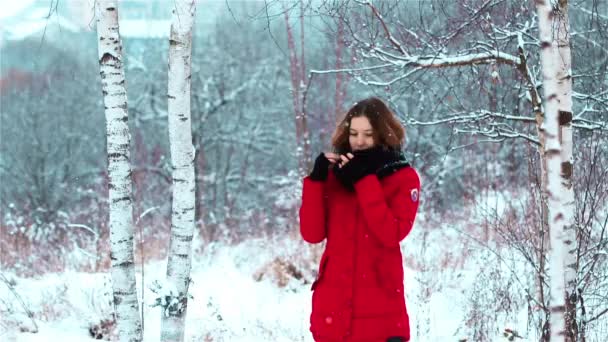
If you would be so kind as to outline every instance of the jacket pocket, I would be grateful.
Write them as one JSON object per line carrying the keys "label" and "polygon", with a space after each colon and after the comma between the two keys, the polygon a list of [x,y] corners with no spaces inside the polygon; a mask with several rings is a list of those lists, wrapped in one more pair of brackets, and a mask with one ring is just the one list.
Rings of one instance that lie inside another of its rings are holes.
{"label": "jacket pocket", "polygon": [[311,291],[315,291],[314,290],[318,284],[322,279],[325,272],[326,266],[327,266],[328,258],[327,254],[324,253],[321,259],[317,277],[311,286]]}

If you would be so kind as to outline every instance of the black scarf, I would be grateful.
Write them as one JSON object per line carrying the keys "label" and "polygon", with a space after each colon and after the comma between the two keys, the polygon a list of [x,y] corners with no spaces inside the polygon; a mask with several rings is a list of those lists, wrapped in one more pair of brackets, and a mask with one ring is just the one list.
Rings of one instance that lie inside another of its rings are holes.
{"label": "black scarf", "polygon": [[[368,166],[368,174],[376,174],[379,180],[394,173],[400,169],[410,166],[403,152],[398,148],[389,148],[382,146],[377,146],[364,150],[351,152],[354,156],[354,158],[365,158]],[[334,173],[340,182],[350,191],[354,191],[354,187],[350,184],[342,179],[339,172],[335,172],[339,169],[335,165],[333,168]]]}

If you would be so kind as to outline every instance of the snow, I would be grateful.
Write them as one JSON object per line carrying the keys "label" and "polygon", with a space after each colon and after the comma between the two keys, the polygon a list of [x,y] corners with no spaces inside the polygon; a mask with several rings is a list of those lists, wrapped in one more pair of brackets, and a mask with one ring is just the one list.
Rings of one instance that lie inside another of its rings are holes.
{"label": "snow", "polygon": [[119,20],[120,28],[120,33],[123,38],[139,38],[162,39],[169,37],[171,23],[169,20],[133,19]]}
{"label": "snow", "polygon": [[34,0],[22,0],[18,1],[8,1],[3,3],[2,6],[2,10],[0,13],[0,19],[8,18],[13,16],[17,14],[34,2]]}
{"label": "snow", "polygon": [[[202,341],[209,338],[215,341],[313,341],[308,329],[311,297],[310,284],[292,278],[285,287],[279,287],[272,277],[263,277],[261,281],[255,281],[254,273],[278,256],[294,262],[295,258],[312,259],[302,271],[310,281],[316,264],[305,244],[296,235],[265,239],[250,239],[235,245],[212,243],[194,257],[187,320],[186,341]],[[467,316],[466,305],[470,301],[484,258],[471,256],[460,263],[455,261],[458,255],[463,255],[465,249],[475,249],[463,243],[458,231],[465,228],[444,226],[442,230],[429,228],[425,216],[421,215],[413,232],[402,245],[406,268],[405,285],[412,332],[415,341],[432,341],[455,340],[469,336],[464,320]],[[93,340],[88,335],[88,325],[110,315],[111,301],[109,275],[100,273],[66,272],[62,274],[49,274],[34,278],[9,277],[15,284],[15,288],[38,319],[39,333],[19,332],[15,329],[7,333],[8,341],[21,341],[60,340],[64,342]],[[144,292],[144,341],[158,341],[160,334],[160,307],[154,305],[157,295],[152,289],[155,283],[164,284],[166,261],[151,261],[145,265]],[[503,339],[501,331],[505,328],[514,329],[525,336],[527,317],[524,305],[518,313],[510,316],[494,315],[503,321],[496,321],[496,340]],[[13,311],[22,311],[4,283],[0,292],[0,302],[11,303]],[[140,300],[142,290],[141,273],[138,266],[137,282]],[[18,320],[27,325],[27,317],[22,314]],[[534,336],[517,341],[532,341]],[[494,199],[492,207],[503,200]],[[439,266],[443,260],[448,266]],[[195,236],[195,246],[200,243]]]}
{"label": "snow", "polygon": [[20,40],[38,34],[42,35],[45,30],[57,29],[67,31],[76,32],[80,31],[80,27],[68,19],[56,13],[49,17],[49,8],[36,8],[27,13],[27,15],[20,20],[12,23],[9,25],[3,25],[0,28],[3,31],[2,36],[6,37],[9,40]]}
{"label": "snow", "polygon": [[3,341],[8,342],[18,341],[23,342],[55,341],[69,342],[73,342],[93,340],[90,336],[85,326],[80,326],[78,321],[70,319],[63,320],[49,323],[39,324],[39,333],[35,334],[26,333],[22,333],[17,336],[11,333],[4,337]]}

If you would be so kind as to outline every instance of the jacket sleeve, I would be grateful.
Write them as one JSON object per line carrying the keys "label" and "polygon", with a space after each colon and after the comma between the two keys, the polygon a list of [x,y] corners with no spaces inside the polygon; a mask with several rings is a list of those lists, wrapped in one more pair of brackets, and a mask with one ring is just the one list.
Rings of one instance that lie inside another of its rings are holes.
{"label": "jacket sleeve", "polygon": [[399,245],[399,242],[407,236],[413,227],[419,203],[420,183],[418,175],[414,169],[410,167],[403,170],[404,174],[403,181],[396,194],[389,199],[385,198],[383,190],[378,178],[374,175],[368,175],[354,185],[357,196],[362,212],[365,221],[370,230],[370,233],[376,236],[382,244],[389,247]]}
{"label": "jacket sleeve", "polygon": [[324,193],[325,182],[311,180],[309,177],[305,177],[303,181],[302,198],[301,206],[299,211],[300,225],[300,232],[304,240],[310,243],[318,243],[323,241],[326,237],[326,203]]}

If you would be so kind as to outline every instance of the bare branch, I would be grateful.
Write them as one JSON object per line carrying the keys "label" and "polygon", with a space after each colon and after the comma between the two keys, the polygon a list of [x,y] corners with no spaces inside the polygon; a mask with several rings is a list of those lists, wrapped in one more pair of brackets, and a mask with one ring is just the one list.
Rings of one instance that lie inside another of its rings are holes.
{"label": "bare branch", "polygon": [[366,3],[371,9],[373,13],[379,21],[381,24],[386,34],[388,39],[391,43],[404,56],[409,56],[409,53],[408,53],[404,50],[402,46],[393,36],[390,32],[382,16],[371,2],[372,1],[367,1],[367,3]]}
{"label": "bare branch", "polygon": [[535,119],[531,117],[518,116],[492,112],[484,110],[481,110],[476,112],[458,113],[454,115],[446,116],[442,119],[437,120],[433,121],[421,122],[413,119],[409,119],[406,124],[423,126],[426,125],[432,125],[452,123],[468,123],[472,122],[479,121],[491,118],[499,118],[509,120],[520,121],[530,123],[534,123]]}
{"label": "bare branch", "polygon": [[0,273],[0,277],[5,284],[13,294],[17,300],[18,300],[30,319],[34,325],[34,329],[33,333],[37,333],[39,330],[36,322],[34,319],[34,313],[27,307],[25,303],[21,297],[14,288],[11,283],[4,275],[5,274]]}
{"label": "bare branch", "polygon": [[373,66],[357,68],[348,68],[338,69],[316,70],[312,70],[308,73],[322,74],[339,73],[347,72],[345,73],[351,73],[351,74],[357,71],[365,71],[385,68],[394,65],[391,63],[385,63],[387,64],[382,64]]}
{"label": "bare branch", "polygon": [[592,318],[585,321],[583,322],[586,324],[588,324],[598,319],[605,314],[608,313],[608,308],[605,309]]}
{"label": "bare branch", "polygon": [[409,67],[434,68],[441,68],[470,65],[498,63],[519,66],[520,59],[510,54],[498,51],[491,51],[450,56],[442,54],[436,55],[403,57],[397,56],[378,48],[372,48],[370,57],[375,57],[402,68]]}
{"label": "bare branch", "polygon": [[496,139],[499,139],[495,141],[504,141],[504,138],[521,138],[530,142],[535,145],[540,145],[540,141],[536,138],[529,135],[518,132],[507,130],[501,129],[493,126],[490,130],[470,130],[458,128],[455,128],[455,133],[459,134],[463,133],[473,135],[480,135]]}

